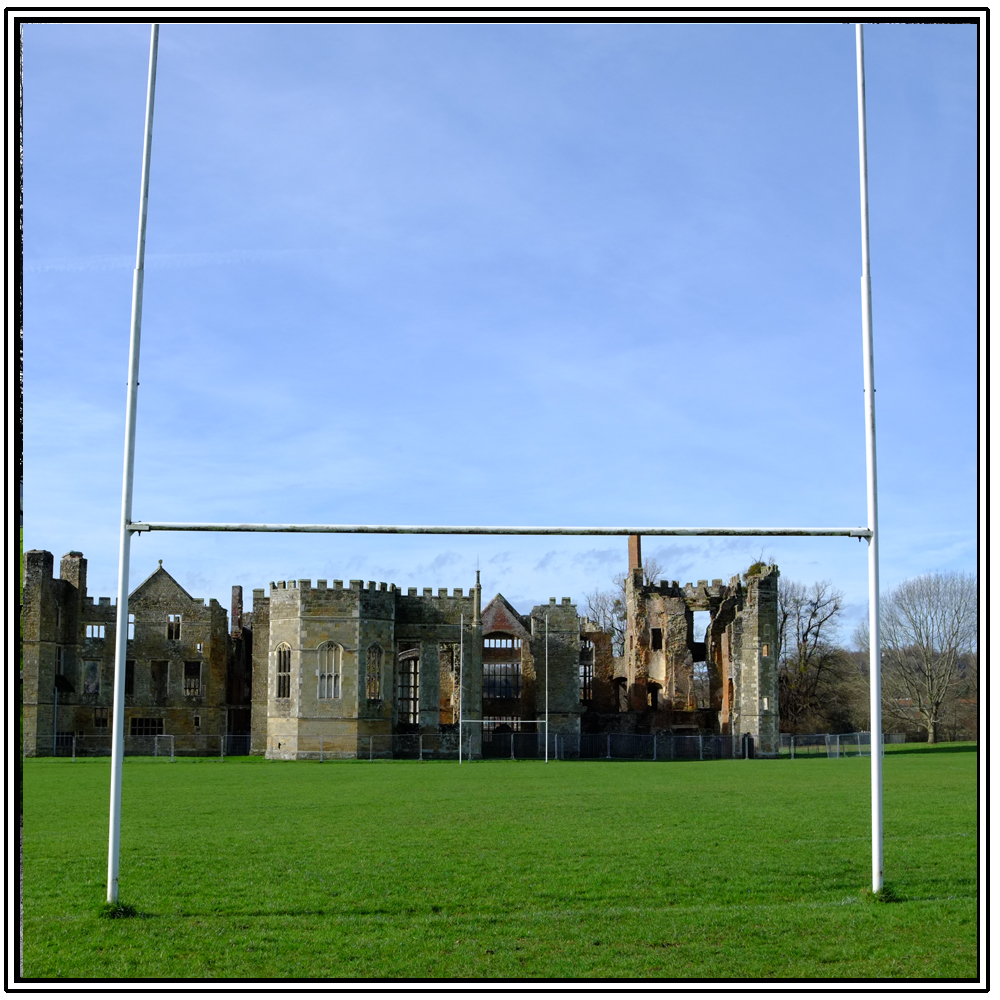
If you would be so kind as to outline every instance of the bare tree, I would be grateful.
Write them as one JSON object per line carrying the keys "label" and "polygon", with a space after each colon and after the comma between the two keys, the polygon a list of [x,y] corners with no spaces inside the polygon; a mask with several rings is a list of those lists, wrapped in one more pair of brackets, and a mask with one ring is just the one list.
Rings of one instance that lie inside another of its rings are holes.
{"label": "bare tree", "polygon": [[625,625],[626,619],[624,601],[615,591],[596,589],[585,596],[586,604],[586,616],[603,631],[612,636],[612,654],[617,657],[623,655],[625,636]]}
{"label": "bare tree", "polygon": [[850,666],[844,654],[835,641],[844,602],[844,594],[823,580],[810,586],[781,578],[779,582],[778,639],[779,671],[779,708],[782,728],[792,732],[800,732],[820,722],[829,724],[842,706],[839,688]]}
{"label": "bare tree", "polygon": [[[926,729],[928,742],[935,743],[949,714],[954,714],[953,700],[966,696],[977,679],[978,603],[977,581],[974,576],[962,573],[930,574],[904,581],[883,599],[881,608],[883,713],[901,721],[919,719]],[[855,635],[860,645],[867,650],[868,630],[866,621],[861,623]]]}

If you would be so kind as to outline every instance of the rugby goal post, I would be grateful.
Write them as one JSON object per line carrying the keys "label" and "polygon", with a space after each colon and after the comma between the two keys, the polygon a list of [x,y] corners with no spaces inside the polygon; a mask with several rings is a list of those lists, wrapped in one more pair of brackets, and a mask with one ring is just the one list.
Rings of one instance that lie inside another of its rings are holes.
{"label": "rugby goal post", "polygon": [[[132,535],[146,531],[280,532],[367,534],[563,535],[734,536],[774,537],[785,536],[836,536],[868,540],[871,745],[881,746],[881,683],[878,578],[878,533],[873,345],[869,241],[866,118],[863,25],[856,23],[856,52],[862,249],[861,291],[866,453],[867,527],[840,528],[776,527],[558,527],[274,524],[132,521],[132,510],[136,414],[143,289],[146,226],[159,25],[152,24],[141,174],[137,253],[133,281],[127,388],[125,442],[119,548],[114,694],[113,704],[107,900],[112,903],[118,900],[119,874],[125,661],[127,645],[130,544]],[[882,754],[871,753],[872,887],[875,892],[883,886],[882,827]],[[547,700],[546,696],[546,756],[548,751]],[[464,659],[464,620],[460,654]],[[460,727],[462,686],[460,681]]]}

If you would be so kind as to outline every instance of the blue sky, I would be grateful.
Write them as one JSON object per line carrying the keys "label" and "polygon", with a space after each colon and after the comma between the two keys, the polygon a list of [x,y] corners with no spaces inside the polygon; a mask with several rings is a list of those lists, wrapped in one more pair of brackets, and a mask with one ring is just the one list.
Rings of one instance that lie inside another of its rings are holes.
{"label": "blue sky", "polygon": [[[852,25],[166,25],[161,30],[150,191],[134,513],[140,519],[469,524],[863,525],[865,506],[855,54]],[[92,595],[115,594],[129,319],[149,30],[145,25],[25,25],[24,34],[25,547],[85,551]],[[977,37],[973,26],[874,25],[866,33],[882,571],[884,587],[929,570],[976,570]],[[412,586],[470,586],[478,562],[488,594],[500,590],[518,607],[607,586],[626,561],[625,539],[151,535],[133,543],[133,582],[163,563],[193,594],[227,601],[231,584],[258,588],[280,578],[365,578]],[[649,540],[643,546],[680,582],[738,573],[763,550],[796,580],[828,579],[847,593],[852,622],[866,605],[866,547],[852,540]]]}

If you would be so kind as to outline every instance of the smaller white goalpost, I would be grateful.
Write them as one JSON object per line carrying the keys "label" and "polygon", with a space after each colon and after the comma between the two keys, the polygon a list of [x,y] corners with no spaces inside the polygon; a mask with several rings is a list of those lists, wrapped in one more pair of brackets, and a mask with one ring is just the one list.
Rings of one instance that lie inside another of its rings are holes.
{"label": "smaller white goalpost", "polygon": [[[127,645],[130,542],[132,535],[147,531],[278,532],[377,534],[553,535],[562,536],[598,535],[797,537],[851,537],[868,541],[871,746],[881,747],[881,683],[878,573],[878,530],[873,353],[869,231],[863,26],[856,24],[856,45],[862,247],[862,322],[865,412],[867,526],[850,528],[766,527],[557,527],[280,524],[132,521],[132,508],[136,414],[148,191],[159,24],[152,24],[141,177],[138,243],[132,294],[119,555],[119,572],[113,705],[107,898],[112,904],[118,900],[122,767],[124,751],[124,686]],[[872,888],[876,892],[883,886],[882,754],[871,752]],[[460,622],[459,762],[464,724],[482,724],[483,720],[464,720],[464,614]],[[545,719],[529,721],[545,724],[546,761],[549,741],[548,670],[548,618],[546,614],[546,670]]]}

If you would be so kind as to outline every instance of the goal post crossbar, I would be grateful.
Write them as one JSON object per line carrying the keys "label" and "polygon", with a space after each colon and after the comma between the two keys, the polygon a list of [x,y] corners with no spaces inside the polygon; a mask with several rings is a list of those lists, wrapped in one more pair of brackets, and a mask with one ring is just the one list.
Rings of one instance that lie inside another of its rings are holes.
{"label": "goal post crossbar", "polygon": [[609,527],[392,525],[308,524],[221,523],[135,521],[128,524],[128,532],[136,534],[157,531],[318,533],[351,534],[492,535],[533,536],[714,536],[774,537],[783,536],[826,536],[870,539],[872,534],[870,528],[860,527]]}

